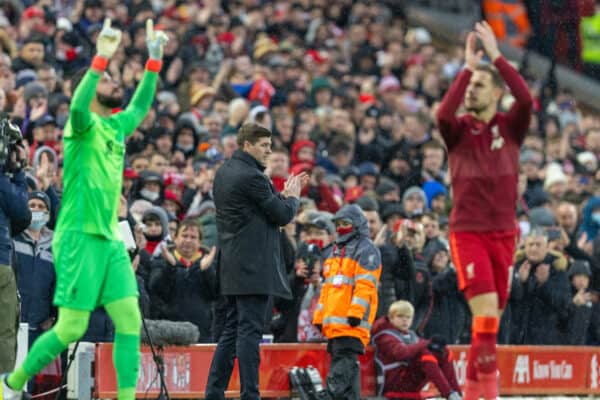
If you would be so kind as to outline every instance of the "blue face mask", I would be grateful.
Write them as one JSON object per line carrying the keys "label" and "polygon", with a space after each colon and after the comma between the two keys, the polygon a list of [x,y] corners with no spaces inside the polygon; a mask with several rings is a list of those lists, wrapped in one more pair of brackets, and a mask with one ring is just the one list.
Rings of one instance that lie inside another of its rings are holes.
{"label": "blue face mask", "polygon": [[32,217],[31,222],[29,228],[33,230],[38,231],[42,229],[45,226],[49,219],[49,215],[48,212],[44,211],[33,211],[32,213]]}
{"label": "blue face mask", "polygon": [[600,225],[600,213],[593,213],[592,216],[592,220],[598,225]]}

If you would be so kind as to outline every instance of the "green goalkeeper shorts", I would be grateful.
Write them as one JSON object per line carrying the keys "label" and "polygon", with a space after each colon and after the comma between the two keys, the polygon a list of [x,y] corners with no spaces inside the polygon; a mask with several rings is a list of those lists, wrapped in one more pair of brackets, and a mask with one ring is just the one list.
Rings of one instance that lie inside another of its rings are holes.
{"label": "green goalkeeper shorts", "polygon": [[55,234],[53,242],[53,251],[56,274],[56,288],[53,302],[56,306],[88,311],[93,311],[96,307],[108,304],[121,299],[138,295],[137,283],[130,259],[123,242],[119,240],[109,240],[100,236],[74,231],[66,231]]}

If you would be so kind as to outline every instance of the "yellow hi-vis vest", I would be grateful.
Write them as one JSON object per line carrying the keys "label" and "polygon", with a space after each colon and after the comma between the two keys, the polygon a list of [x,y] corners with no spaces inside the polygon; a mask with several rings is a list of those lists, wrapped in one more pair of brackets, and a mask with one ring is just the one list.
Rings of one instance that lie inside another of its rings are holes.
{"label": "yellow hi-vis vest", "polygon": [[582,56],[583,62],[587,63],[600,64],[600,12],[598,12],[593,16],[583,18],[581,23],[582,29],[582,41],[583,47]]}

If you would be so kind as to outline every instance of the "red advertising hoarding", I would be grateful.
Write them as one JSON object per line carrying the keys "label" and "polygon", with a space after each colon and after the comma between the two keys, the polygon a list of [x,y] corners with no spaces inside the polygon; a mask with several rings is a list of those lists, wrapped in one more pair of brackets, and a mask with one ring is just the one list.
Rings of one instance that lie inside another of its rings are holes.
{"label": "red advertising hoarding", "polygon": [[[568,394],[575,395],[600,394],[600,348],[587,347],[523,346],[500,346],[498,352],[498,362],[501,380],[500,390],[502,395],[543,395]],[[262,344],[261,349],[260,385],[262,397],[275,397],[289,395],[288,372],[292,366],[315,366],[325,378],[330,360],[323,344]],[[164,361],[166,385],[172,398],[202,398],[215,345],[197,345],[188,347],[169,347],[160,352]],[[112,360],[112,344],[99,344],[96,351],[95,386],[95,396],[99,398],[116,398],[116,380]],[[160,388],[160,380],[149,348],[143,347],[136,398],[155,398]],[[371,348],[361,359],[361,374],[363,397],[374,396],[376,382],[372,358],[373,353]],[[460,384],[464,384],[467,362],[467,346],[452,346],[456,371]],[[239,374],[235,366],[229,390],[229,397],[239,397]]]}

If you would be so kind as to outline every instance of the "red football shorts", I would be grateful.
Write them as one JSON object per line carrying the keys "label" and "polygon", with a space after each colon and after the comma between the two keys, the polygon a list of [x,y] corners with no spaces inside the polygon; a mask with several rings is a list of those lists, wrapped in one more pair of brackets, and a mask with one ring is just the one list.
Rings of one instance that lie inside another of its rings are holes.
{"label": "red football shorts", "polygon": [[517,233],[513,231],[507,232],[450,232],[450,240],[451,256],[456,269],[459,288],[463,292],[468,301],[475,296],[487,293],[497,293],[499,302],[499,309],[505,309],[510,289]]}

